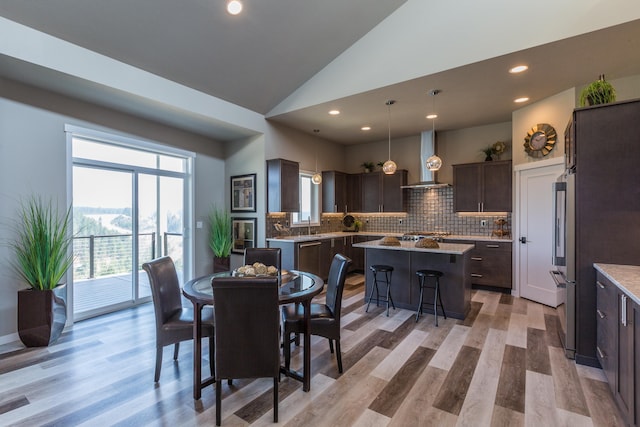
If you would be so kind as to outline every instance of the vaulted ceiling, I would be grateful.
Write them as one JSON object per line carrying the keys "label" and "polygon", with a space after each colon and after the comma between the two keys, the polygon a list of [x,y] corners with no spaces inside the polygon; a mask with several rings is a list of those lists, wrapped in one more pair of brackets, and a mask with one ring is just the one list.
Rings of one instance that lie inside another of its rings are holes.
{"label": "vaulted ceiling", "polygon": [[[283,102],[403,6],[408,0],[371,1],[367,0],[244,0],[246,12],[234,18],[226,13],[224,0],[120,0],[98,1],[74,0],[1,0],[0,16],[81,47],[263,115],[272,120],[309,133],[320,128],[324,138],[347,144],[384,139],[387,132],[387,111],[384,101],[392,98],[399,101],[393,108],[394,137],[415,134],[433,125],[423,117],[436,103],[439,117],[436,123],[439,131],[509,121],[514,108],[513,98],[526,94],[535,101],[593,80],[603,72],[611,79],[640,74],[640,22],[633,21],[450,67],[444,64],[434,72],[299,106],[282,107]],[[0,60],[0,75],[108,106],[143,115],[219,139],[232,139],[243,136],[243,131],[205,118],[190,117],[169,105],[151,105],[121,92],[67,75],[52,72],[3,56]],[[505,70],[521,61],[529,65],[529,70],[524,76],[510,76]],[[474,37],[452,26],[442,37]],[[329,117],[327,111],[333,107],[344,111],[339,121]],[[434,101],[426,93],[436,88],[443,91]],[[413,54],[428,56],[431,48],[426,45]],[[366,134],[359,130],[364,124],[374,128]],[[370,55],[385,56],[389,52],[373,50]],[[529,30],[544,29],[544,22],[539,26],[529,25]],[[434,8],[443,8],[442,2],[433,1]]]}

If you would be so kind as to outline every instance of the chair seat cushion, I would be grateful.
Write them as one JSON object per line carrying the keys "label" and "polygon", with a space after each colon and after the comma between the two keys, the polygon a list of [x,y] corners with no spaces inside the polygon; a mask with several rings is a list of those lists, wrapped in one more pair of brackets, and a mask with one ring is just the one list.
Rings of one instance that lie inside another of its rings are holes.
{"label": "chair seat cushion", "polygon": [[[336,320],[328,306],[324,304],[311,304],[310,318],[311,334],[327,337],[333,337],[336,333],[333,326]],[[283,315],[283,319],[286,333],[303,333],[304,308],[301,304],[296,309],[296,305],[289,305],[282,308]],[[339,339],[339,331],[338,336]]]}
{"label": "chair seat cushion", "polygon": [[[162,326],[162,329],[167,331],[178,330],[193,328],[194,316],[193,308],[182,308],[174,313]],[[203,335],[208,335],[209,331],[213,332],[213,309],[210,307],[205,307],[202,311],[202,321]]]}

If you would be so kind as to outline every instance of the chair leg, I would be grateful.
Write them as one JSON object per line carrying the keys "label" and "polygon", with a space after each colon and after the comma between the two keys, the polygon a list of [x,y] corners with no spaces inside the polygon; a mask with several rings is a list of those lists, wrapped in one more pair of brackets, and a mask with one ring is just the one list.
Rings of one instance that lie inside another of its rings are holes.
{"label": "chair leg", "polygon": [[161,369],[163,352],[163,347],[157,344],[156,349],[156,362],[155,371],[154,382],[158,382],[159,381]]}
{"label": "chair leg", "polygon": [[365,312],[368,312],[369,306],[371,302],[372,296],[373,298],[373,293],[374,289],[376,290],[377,300],[377,306],[378,304],[379,297],[377,285],[377,281],[375,273],[374,274],[374,282],[371,289],[370,293],[369,298]]}
{"label": "chair leg", "polygon": [[221,393],[222,383],[220,379],[217,379],[216,382],[216,425],[219,426],[221,425]]}
{"label": "chair leg", "polygon": [[419,317],[422,312],[423,299],[424,281],[423,277],[420,277],[419,281],[420,289],[419,303],[418,307],[416,311],[416,322],[418,322],[419,318]]}
{"label": "chair leg", "polygon": [[176,360],[178,360],[179,348],[179,342],[174,344],[174,355],[173,359]]}
{"label": "chair leg", "polygon": [[210,335],[209,340],[209,357],[210,375],[215,378],[215,368],[214,341],[214,337]]}
{"label": "chair leg", "polygon": [[290,333],[285,333],[285,338],[283,341],[283,350],[285,362],[285,369],[288,370],[290,369],[291,347]]}
{"label": "chair leg", "polygon": [[340,340],[341,339],[336,339],[336,354],[338,366],[339,373],[343,373],[343,368],[341,355]]}
{"label": "chair leg", "polygon": [[274,400],[273,405],[274,403],[274,420],[273,418],[274,423],[277,423],[278,421],[278,377],[274,377],[274,394],[273,396]]}
{"label": "chair leg", "polygon": [[330,353],[332,354],[334,353],[333,340],[329,339],[328,338],[329,343]]}

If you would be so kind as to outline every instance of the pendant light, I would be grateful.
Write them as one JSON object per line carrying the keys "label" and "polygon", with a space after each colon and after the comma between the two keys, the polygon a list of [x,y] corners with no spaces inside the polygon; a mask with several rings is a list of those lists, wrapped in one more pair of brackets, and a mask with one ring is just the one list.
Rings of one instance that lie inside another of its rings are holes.
{"label": "pendant light", "polygon": [[227,7],[227,12],[232,15],[236,15],[240,14],[243,8],[243,7],[242,3],[238,0],[230,0],[227,2],[226,9]]}
{"label": "pendant light", "polygon": [[[425,165],[428,170],[433,172],[437,171],[441,168],[442,164],[442,159],[435,154],[431,156],[426,160]],[[430,90],[429,95],[433,97],[432,106],[432,111],[431,116],[433,116],[432,121],[432,133],[433,133],[432,137],[435,138],[435,118],[438,116],[435,113],[435,96],[442,91],[435,89],[431,91]]]}
{"label": "pendant light", "polygon": [[385,103],[388,108],[388,160],[384,163],[382,168],[384,173],[390,175],[395,173],[397,166],[395,162],[391,160],[390,152],[391,138],[391,132],[390,117],[391,105],[395,104],[396,100],[389,100]]}
{"label": "pendant light", "polygon": [[[317,185],[321,184],[322,180],[322,175],[318,172],[317,161],[317,147],[316,145],[315,162],[315,173],[312,177],[311,180],[313,184]],[[319,133],[319,129],[313,129],[314,133]]]}

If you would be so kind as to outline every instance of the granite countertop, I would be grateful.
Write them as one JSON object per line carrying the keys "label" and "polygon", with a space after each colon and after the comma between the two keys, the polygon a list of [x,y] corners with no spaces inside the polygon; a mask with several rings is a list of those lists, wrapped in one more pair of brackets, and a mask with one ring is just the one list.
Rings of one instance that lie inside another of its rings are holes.
{"label": "granite countertop", "polygon": [[610,280],[623,291],[629,295],[633,299],[635,303],[640,305],[640,266],[628,265],[606,264],[595,263],[594,268]]}
{"label": "granite countertop", "polygon": [[[276,237],[266,238],[267,241],[300,242],[322,240],[355,235],[364,236],[391,236],[400,238],[404,233],[380,232],[369,232],[365,231],[355,232],[345,232],[339,231],[337,232],[332,232],[307,235],[296,235]],[[441,238],[452,240],[477,241],[493,241],[510,243],[513,239],[509,238],[501,238],[489,236],[471,235],[448,235]]]}
{"label": "granite countertop", "polygon": [[373,249],[408,251],[419,252],[448,254],[461,255],[475,248],[475,246],[471,244],[445,243],[438,242],[439,248],[419,248],[415,246],[416,242],[414,241],[400,241],[400,246],[392,246],[380,245],[380,240],[365,242],[353,244],[354,247]]}

